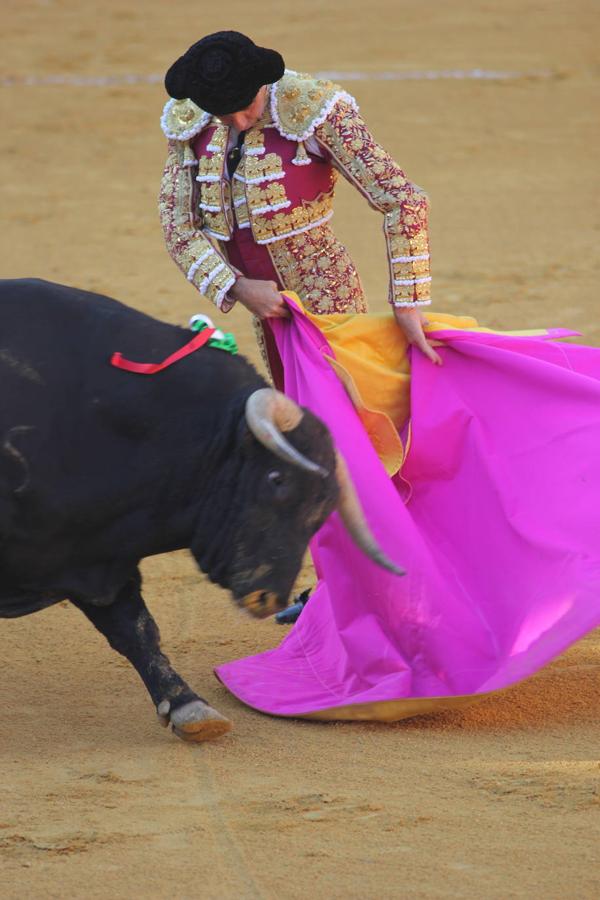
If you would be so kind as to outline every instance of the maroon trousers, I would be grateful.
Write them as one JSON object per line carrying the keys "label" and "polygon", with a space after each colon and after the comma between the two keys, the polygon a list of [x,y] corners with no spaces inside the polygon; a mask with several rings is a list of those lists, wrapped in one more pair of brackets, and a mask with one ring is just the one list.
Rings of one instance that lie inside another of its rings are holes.
{"label": "maroon trousers", "polygon": [[[247,277],[252,279],[273,281],[277,284],[278,290],[285,290],[275,269],[266,246],[255,243],[250,229],[241,229],[235,227],[231,240],[227,242],[227,255],[230,263]],[[283,366],[269,324],[269,320],[262,320],[260,324],[264,341],[264,347],[268,363],[275,386],[280,390],[284,390],[284,377]]]}

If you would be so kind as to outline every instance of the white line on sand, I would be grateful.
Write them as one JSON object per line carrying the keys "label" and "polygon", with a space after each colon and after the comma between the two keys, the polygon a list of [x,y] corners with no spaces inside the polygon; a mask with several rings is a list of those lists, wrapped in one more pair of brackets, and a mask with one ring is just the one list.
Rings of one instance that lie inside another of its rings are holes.
{"label": "white line on sand", "polygon": [[[343,82],[352,81],[406,81],[457,80],[481,80],[496,81],[526,79],[549,79],[557,76],[552,70],[543,70],[527,72],[488,70],[475,68],[464,70],[377,71],[324,71],[315,73],[317,77]],[[131,74],[95,76],[62,74],[50,75],[4,76],[0,77],[0,86],[46,86],[51,85],[81,87],[96,87],[156,84],[162,83],[164,75],[159,74]]]}

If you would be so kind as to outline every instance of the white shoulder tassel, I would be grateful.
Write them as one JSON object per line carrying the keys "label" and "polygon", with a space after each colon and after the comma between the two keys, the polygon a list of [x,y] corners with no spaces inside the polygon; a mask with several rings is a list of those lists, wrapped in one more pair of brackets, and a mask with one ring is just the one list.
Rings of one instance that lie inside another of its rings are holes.
{"label": "white shoulder tassel", "polygon": [[296,155],[292,161],[293,164],[297,166],[303,166],[311,164],[312,161],[309,156],[304,145],[303,141],[299,141],[297,147]]}

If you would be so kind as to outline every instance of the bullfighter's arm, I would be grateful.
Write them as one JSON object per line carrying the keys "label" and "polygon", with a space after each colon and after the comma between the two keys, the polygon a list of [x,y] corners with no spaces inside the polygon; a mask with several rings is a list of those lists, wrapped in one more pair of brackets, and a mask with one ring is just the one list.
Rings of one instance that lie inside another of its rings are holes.
{"label": "bullfighter's arm", "polygon": [[168,155],[162,179],[159,201],[159,211],[168,251],[175,262],[194,286],[223,312],[227,312],[234,304],[226,295],[236,280],[236,273],[207,237],[195,226],[193,214],[193,201],[194,183],[192,166],[186,164],[183,142],[171,139],[168,143]]}
{"label": "bullfighter's arm", "polygon": [[391,157],[374,139],[354,107],[342,99],[337,102],[325,120],[315,131],[315,137],[337,170],[365,196],[371,206],[384,214],[384,225],[390,273],[390,301],[394,306],[409,307],[430,304],[430,282],[428,224],[428,197],[418,186],[411,182]]}

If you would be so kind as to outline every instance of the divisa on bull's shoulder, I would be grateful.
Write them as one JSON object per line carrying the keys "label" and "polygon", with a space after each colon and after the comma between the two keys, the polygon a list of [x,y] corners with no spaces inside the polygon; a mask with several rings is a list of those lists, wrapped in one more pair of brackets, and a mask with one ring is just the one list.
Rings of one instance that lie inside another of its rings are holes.
{"label": "divisa on bull's shoulder", "polygon": [[171,99],[165,104],[161,119],[161,127],[163,132],[168,139],[182,141],[187,141],[202,131],[213,119],[212,115],[204,111],[189,99],[177,100]]}
{"label": "divisa on bull's shoulder", "polygon": [[271,112],[274,124],[281,135],[289,140],[304,141],[311,137],[317,127],[323,123],[337,102],[342,99],[358,111],[356,100],[339,85],[331,81],[318,79],[308,74],[287,70],[284,76],[271,87]]}

